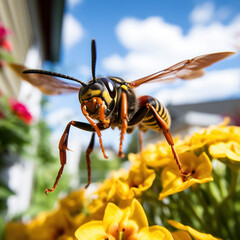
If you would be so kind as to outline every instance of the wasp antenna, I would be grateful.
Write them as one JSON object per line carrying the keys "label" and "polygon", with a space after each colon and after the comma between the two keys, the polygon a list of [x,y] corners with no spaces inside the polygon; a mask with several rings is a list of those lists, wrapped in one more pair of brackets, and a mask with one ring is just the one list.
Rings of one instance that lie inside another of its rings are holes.
{"label": "wasp antenna", "polygon": [[28,69],[23,71],[24,74],[40,74],[52,76],[58,77],[70,80],[72,80],[81,84],[82,86],[86,86],[87,85],[83,82],[75,78],[62,74],[54,72],[44,70],[36,69]]}
{"label": "wasp antenna", "polygon": [[96,53],[96,46],[95,39],[92,39],[91,46],[92,62],[92,67],[91,65],[92,69],[92,76],[94,81],[96,81],[95,71],[96,65],[96,56],[97,58]]}

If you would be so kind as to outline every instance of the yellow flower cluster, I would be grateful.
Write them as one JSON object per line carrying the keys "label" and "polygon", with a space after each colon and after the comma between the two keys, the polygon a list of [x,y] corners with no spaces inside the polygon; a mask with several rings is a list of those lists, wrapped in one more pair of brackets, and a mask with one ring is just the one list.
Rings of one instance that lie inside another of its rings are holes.
{"label": "yellow flower cluster", "polygon": [[150,192],[157,194],[157,201],[161,202],[165,198],[171,195],[185,190],[197,184],[201,184],[213,181],[212,172],[212,160],[217,159],[226,164],[234,167],[239,166],[240,160],[240,127],[228,126],[225,123],[218,126],[213,126],[202,130],[183,140],[176,138],[175,143],[176,149],[178,153],[184,170],[190,173],[190,178],[183,179],[177,167],[169,146],[165,141],[160,142],[155,145],[151,144],[145,149],[141,153],[128,155],[131,163],[130,169],[126,170],[122,169],[116,172],[112,172],[111,176],[98,186],[97,190],[93,193],[86,197],[85,190],[77,191],[70,194],[59,202],[59,207],[54,211],[41,214],[28,223],[9,223],[6,227],[5,239],[8,240],[49,240],[71,240],[75,239],[82,240],[86,239],[91,240],[111,240],[172,239],[177,240],[184,239],[197,239],[211,240],[218,239],[209,234],[201,233],[194,229],[172,220],[167,221],[171,226],[180,230],[173,232],[164,227],[157,225],[149,226],[148,219],[143,208],[144,204],[144,200]]}

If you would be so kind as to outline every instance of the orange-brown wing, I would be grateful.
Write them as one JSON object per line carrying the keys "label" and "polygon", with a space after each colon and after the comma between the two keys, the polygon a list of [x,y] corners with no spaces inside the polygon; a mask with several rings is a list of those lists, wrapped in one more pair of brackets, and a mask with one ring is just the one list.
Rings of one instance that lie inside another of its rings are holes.
{"label": "orange-brown wing", "polygon": [[211,65],[216,62],[221,60],[235,53],[233,52],[217,52],[219,53],[215,53],[203,55],[196,57],[192,59],[182,61],[170,67],[152,74],[136,80],[129,83],[132,87],[137,87],[144,83],[158,81],[165,81],[174,80],[179,78],[184,80],[188,80],[196,78],[201,76],[205,73],[203,69]]}
{"label": "orange-brown wing", "polygon": [[12,63],[8,63],[8,66],[20,77],[24,80],[28,82],[39,89],[41,92],[47,95],[54,95],[72,93],[78,92],[81,86],[76,85],[67,83],[56,78],[52,76],[39,74],[34,73],[32,74],[23,74],[22,72],[27,69],[25,66],[18,64]]}

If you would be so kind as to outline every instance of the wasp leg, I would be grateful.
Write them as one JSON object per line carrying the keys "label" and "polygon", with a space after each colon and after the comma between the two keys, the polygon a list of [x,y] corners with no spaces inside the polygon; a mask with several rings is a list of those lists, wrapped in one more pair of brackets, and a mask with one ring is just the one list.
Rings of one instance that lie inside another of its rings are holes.
{"label": "wasp leg", "polygon": [[171,134],[167,125],[163,119],[160,116],[154,107],[149,103],[145,103],[135,114],[129,122],[128,125],[130,126],[135,125],[141,122],[149,110],[151,111],[158,125],[162,131],[168,143],[171,147],[172,152],[180,172],[184,180],[185,180],[189,177],[189,173],[185,172],[182,167],[179,157],[174,146],[174,142],[172,138]]}
{"label": "wasp leg", "polygon": [[[93,119],[89,116],[89,114],[86,109],[86,105],[82,104],[82,112],[91,125],[94,129],[98,136],[100,145],[101,147],[104,158],[106,158],[107,160],[108,157],[105,152],[105,151],[102,140],[101,135],[101,133],[97,123],[95,123]],[[109,127],[109,125],[106,126]]]}
{"label": "wasp leg", "polygon": [[138,129],[139,133],[139,144],[140,152],[142,152],[143,146],[143,131],[140,129]]}
{"label": "wasp leg", "polygon": [[126,93],[123,92],[121,95],[121,116],[122,122],[121,129],[120,142],[118,156],[120,157],[124,157],[124,153],[122,151],[123,142],[125,133],[126,133],[126,130],[128,126],[128,118],[127,120],[128,108],[127,97]]}
{"label": "wasp leg", "polygon": [[[70,121],[67,125],[63,133],[59,143],[59,148],[60,162],[61,166],[59,170],[55,181],[52,188],[47,188],[45,191],[46,195],[49,192],[53,192],[55,189],[62,174],[64,167],[66,163],[66,150],[68,150],[67,144],[68,146],[68,140],[69,132],[71,125],[80,129],[91,132],[95,132],[95,130],[92,126],[92,125],[86,123],[73,121]],[[107,129],[100,123],[98,124],[97,124],[99,129],[102,130]],[[89,153],[85,155],[90,159],[89,154],[91,153]],[[88,175],[91,170],[91,167],[89,171],[89,165],[88,168]],[[90,151],[91,149],[91,141],[90,143]],[[90,140],[93,141],[95,140]]]}
{"label": "wasp leg", "polygon": [[94,131],[92,134],[91,140],[88,147],[86,151],[86,160],[87,164],[88,176],[88,182],[86,186],[84,187],[86,188],[90,185],[91,181],[91,162],[90,155],[93,150],[94,147],[95,133]]}

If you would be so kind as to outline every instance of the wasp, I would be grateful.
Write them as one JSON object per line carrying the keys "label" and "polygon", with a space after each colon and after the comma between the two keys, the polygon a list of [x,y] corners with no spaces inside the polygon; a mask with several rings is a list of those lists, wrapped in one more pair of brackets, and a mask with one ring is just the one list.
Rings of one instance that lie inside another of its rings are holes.
{"label": "wasp", "polygon": [[[118,127],[120,130],[120,141],[118,155],[123,158],[124,154],[122,149],[125,133],[131,133],[137,125],[141,133],[150,129],[157,132],[162,132],[171,148],[172,153],[183,179],[187,179],[191,174],[183,169],[182,165],[174,146],[174,142],[169,131],[171,120],[168,110],[158,99],[147,95],[137,98],[135,94],[134,89],[143,84],[147,83],[165,81],[178,79],[187,80],[196,78],[202,76],[205,68],[233,54],[233,52],[220,52],[203,55],[187,60],[182,61],[170,67],[139,79],[129,82],[119,77],[96,77],[95,71],[96,65],[96,44],[94,38],[91,43],[92,64],[91,62],[92,79],[87,84],[75,78],[62,74],[43,70],[33,69],[28,69],[21,65],[11,63],[10,66],[16,73],[20,74],[22,78],[41,90],[45,95],[53,95],[78,92],[78,96],[81,106],[81,110],[88,122],[70,121],[67,125],[63,133],[59,143],[59,153],[61,166],[54,183],[52,187],[45,190],[46,194],[55,190],[62,173],[67,160],[66,153],[68,149],[68,143],[69,131],[72,126],[92,133],[91,139],[86,151],[86,158],[88,173],[88,184],[84,187],[88,187],[91,182],[91,166],[90,155],[93,150],[95,135],[97,134],[102,152],[104,157],[107,158],[103,144],[101,131],[110,128]],[[77,82],[78,84],[71,84],[57,78],[61,78]]]}

